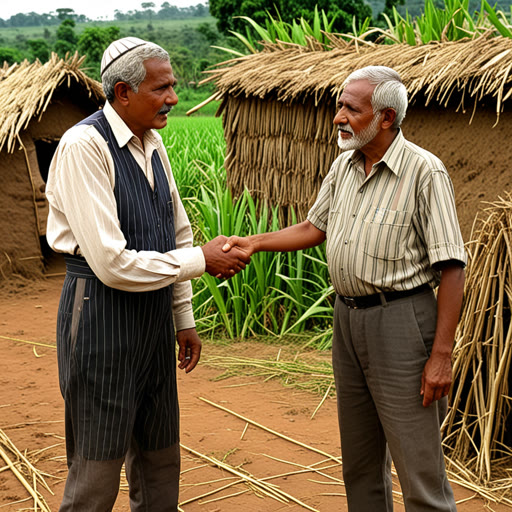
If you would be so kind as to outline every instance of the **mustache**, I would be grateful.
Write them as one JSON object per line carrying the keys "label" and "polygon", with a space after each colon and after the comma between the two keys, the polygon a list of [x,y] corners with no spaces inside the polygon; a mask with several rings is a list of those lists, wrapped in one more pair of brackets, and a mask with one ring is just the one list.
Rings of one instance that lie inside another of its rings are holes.
{"label": "mustache", "polygon": [[167,114],[172,110],[173,106],[167,105],[163,105],[161,109],[158,112],[158,114]]}
{"label": "mustache", "polygon": [[339,125],[338,128],[338,132],[345,131],[343,132],[347,132],[353,135],[354,135],[353,129],[351,127],[348,123],[345,125]]}

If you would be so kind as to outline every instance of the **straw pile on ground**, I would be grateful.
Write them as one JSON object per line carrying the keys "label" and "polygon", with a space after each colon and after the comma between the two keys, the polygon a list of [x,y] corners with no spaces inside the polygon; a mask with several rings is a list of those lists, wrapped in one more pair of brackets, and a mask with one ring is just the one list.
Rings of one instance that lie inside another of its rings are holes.
{"label": "straw pile on ground", "polygon": [[509,415],[512,406],[510,369],[512,358],[512,332],[511,317],[512,295],[512,199],[509,193],[506,199],[501,199],[490,205],[486,211],[488,218],[484,220],[476,219],[479,223],[473,239],[468,245],[469,259],[466,281],[465,303],[454,350],[454,384],[450,399],[451,407],[444,424],[445,444],[450,470],[468,483],[481,484],[499,501],[512,505],[512,421]]}
{"label": "straw pile on ground", "polygon": [[78,84],[86,90],[89,96],[99,103],[104,97],[100,83],[86,76],[84,72],[79,69],[86,56],[79,57],[77,53],[70,57],[63,59],[52,53],[50,60],[43,64],[38,61],[30,63],[26,60],[21,63],[8,66],[4,64],[0,71],[0,151],[5,146],[8,152],[13,152],[20,133],[25,130],[34,117],[41,117],[50,103],[54,93],[60,86],[65,85],[69,88],[74,83]]}
{"label": "straw pile on ground", "polygon": [[281,206],[286,213],[294,206],[300,220],[304,218],[318,191],[322,180],[338,153],[332,121],[335,113],[335,104],[345,79],[352,71],[367,65],[385,65],[393,67],[400,73],[412,100],[419,104],[449,106],[455,110],[474,109],[483,98],[491,102],[498,117],[512,92],[512,39],[501,37],[482,37],[478,39],[413,46],[403,44],[379,45],[353,40],[350,44],[341,39],[333,39],[333,50],[323,51],[288,45],[267,46],[265,51],[231,60],[210,71],[210,77],[203,82],[214,81],[217,90],[212,99],[223,99],[218,113],[224,115],[223,123],[227,148],[226,166],[229,186],[237,197],[247,188],[255,196]]}
{"label": "straw pile on ground", "polygon": [[46,482],[45,477],[52,476],[40,472],[29,459],[26,453],[24,454],[18,449],[4,431],[0,429],[0,459],[5,465],[0,468],[0,472],[6,470],[10,470],[26,490],[35,504],[31,507],[34,511],[49,512],[51,511],[37,487],[38,484],[52,494],[53,492]]}

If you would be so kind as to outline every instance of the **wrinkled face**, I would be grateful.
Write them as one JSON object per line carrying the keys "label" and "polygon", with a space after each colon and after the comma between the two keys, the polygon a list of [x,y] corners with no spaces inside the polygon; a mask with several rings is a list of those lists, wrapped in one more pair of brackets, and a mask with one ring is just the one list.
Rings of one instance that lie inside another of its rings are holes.
{"label": "wrinkled face", "polygon": [[171,108],[178,103],[178,98],[174,89],[176,81],[169,61],[153,58],[143,62],[146,69],[146,76],[144,80],[140,85],[137,94],[130,89],[128,93],[130,100],[129,110],[131,118],[135,128],[134,133],[142,133],[150,129],[160,129],[165,127],[167,123],[167,115]]}
{"label": "wrinkled face", "polygon": [[[351,150],[358,150],[364,147],[375,138],[379,131],[380,114],[375,114],[370,123],[356,134],[349,124],[342,126],[340,125],[338,129],[338,140],[337,138],[338,145],[342,151]],[[348,134],[352,134],[351,138]]]}
{"label": "wrinkled face", "polygon": [[379,132],[381,116],[380,114],[374,115],[371,99],[375,86],[370,84],[367,80],[359,80],[350,83],[346,86],[338,101],[338,111],[334,119],[334,123],[338,128],[338,145],[343,150],[352,150],[361,149],[374,139]]}

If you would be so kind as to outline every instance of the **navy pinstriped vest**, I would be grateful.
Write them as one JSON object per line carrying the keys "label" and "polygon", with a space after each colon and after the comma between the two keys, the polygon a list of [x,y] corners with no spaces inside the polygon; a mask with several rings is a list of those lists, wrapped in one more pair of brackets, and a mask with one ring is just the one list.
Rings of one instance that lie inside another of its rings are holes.
{"label": "navy pinstriped vest", "polygon": [[156,251],[164,253],[176,248],[174,224],[174,211],[167,177],[157,151],[152,152],[152,167],[154,175],[154,190],[152,190],[145,175],[126,145],[120,148],[103,111],[99,110],[78,124],[93,125],[107,143],[115,165],[115,180],[114,193],[117,205],[117,212],[121,228],[127,242],[127,249],[139,251]]}

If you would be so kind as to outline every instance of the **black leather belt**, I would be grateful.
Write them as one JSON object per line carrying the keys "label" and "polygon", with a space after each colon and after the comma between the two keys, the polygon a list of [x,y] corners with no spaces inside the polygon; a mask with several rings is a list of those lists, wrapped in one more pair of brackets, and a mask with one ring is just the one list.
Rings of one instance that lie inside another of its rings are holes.
{"label": "black leather belt", "polygon": [[408,290],[402,291],[382,292],[365,296],[349,297],[338,295],[338,296],[349,308],[356,309],[360,309],[383,305],[388,302],[407,297],[431,289],[428,284],[422,284],[424,285]]}

